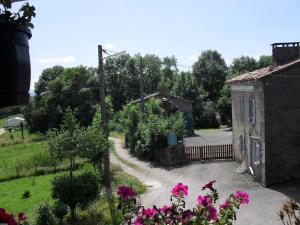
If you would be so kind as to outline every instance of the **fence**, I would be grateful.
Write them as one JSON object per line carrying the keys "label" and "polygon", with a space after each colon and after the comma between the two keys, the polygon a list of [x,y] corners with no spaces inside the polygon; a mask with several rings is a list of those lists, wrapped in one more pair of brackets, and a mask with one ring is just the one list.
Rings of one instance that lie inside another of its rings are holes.
{"label": "fence", "polygon": [[204,160],[223,159],[233,159],[233,149],[232,144],[227,144],[225,145],[218,145],[198,146],[191,146],[185,147],[185,154],[187,159],[190,160]]}

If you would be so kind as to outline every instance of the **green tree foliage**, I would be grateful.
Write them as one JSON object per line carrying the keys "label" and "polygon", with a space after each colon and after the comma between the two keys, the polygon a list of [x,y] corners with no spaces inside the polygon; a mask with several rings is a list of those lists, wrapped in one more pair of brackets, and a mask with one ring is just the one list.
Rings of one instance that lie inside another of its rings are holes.
{"label": "green tree foliage", "polygon": [[260,57],[258,61],[258,68],[262,68],[267,67],[271,65],[272,65],[272,56],[267,55],[264,55],[260,56]]}
{"label": "green tree foliage", "polygon": [[162,61],[162,65],[161,74],[160,80],[158,86],[158,90],[162,92],[169,93],[172,89],[175,83],[176,78],[178,71],[177,64],[177,60],[174,55],[170,57],[164,57]]}
{"label": "green tree foliage", "polygon": [[63,221],[65,216],[67,215],[68,211],[68,206],[66,204],[59,200],[55,201],[55,202],[53,206],[53,213],[59,222],[59,225],[63,225]]}
{"label": "green tree foliage", "polygon": [[57,225],[57,222],[54,216],[51,208],[49,204],[47,203],[41,203],[36,210],[36,216],[37,214],[35,221],[35,225]]}
{"label": "green tree foliage", "polygon": [[95,200],[99,192],[99,182],[94,174],[88,173],[84,173],[75,177],[65,176],[60,176],[55,178],[52,183],[52,198],[61,200],[65,204],[69,206],[72,220],[73,224],[75,224],[75,210],[77,205],[80,204],[83,206],[87,206],[90,203]]}
{"label": "green tree foliage", "polygon": [[215,102],[217,102],[219,95],[220,90],[223,88],[225,81],[226,77],[226,73],[227,67],[225,62],[220,53],[215,50],[208,50],[202,52],[198,59],[193,66],[193,72],[199,84],[203,87],[204,91],[208,93],[208,100]]}
{"label": "green tree foliage", "polygon": [[125,107],[122,114],[122,120],[123,127],[127,137],[128,144],[132,153],[140,157],[144,157],[150,159],[154,159],[155,157],[156,151],[167,146],[167,142],[166,135],[171,132],[175,132],[179,138],[183,137],[185,129],[185,124],[184,119],[182,113],[178,112],[174,113],[169,113],[163,109],[160,100],[151,99],[146,102],[145,107],[145,114],[141,114],[140,111],[139,106],[130,104]]}
{"label": "green tree foliage", "polygon": [[230,73],[235,74],[239,74],[247,72],[250,72],[256,70],[258,66],[257,63],[257,62],[253,57],[245,56],[241,56],[241,57],[233,59],[232,63],[230,66]]}
{"label": "green tree foliage", "polygon": [[[70,207],[71,217],[74,225],[75,217],[75,208],[78,203],[84,204],[89,202],[93,198],[96,191],[99,187],[94,184],[98,183],[95,178],[92,177],[88,174],[77,177],[72,176],[75,165],[75,159],[78,157],[86,158],[90,160],[95,167],[102,171],[101,165],[104,146],[106,143],[104,140],[103,133],[100,126],[100,115],[97,113],[91,126],[87,128],[81,127],[75,116],[73,111],[68,107],[62,121],[60,129],[51,129],[47,134],[50,155],[54,158],[61,160],[67,158],[70,162],[70,175],[56,179],[53,183],[53,197],[59,199]],[[84,191],[90,191],[90,193],[86,192]]]}
{"label": "green tree foliage", "polygon": [[50,128],[58,128],[64,114],[65,110],[69,107],[73,109],[77,108],[76,115],[81,124],[86,126],[91,123],[94,114],[96,110],[96,106],[99,98],[99,83],[94,69],[81,66],[72,68],[68,68],[66,69],[60,66],[56,66],[51,68],[44,70],[35,86],[35,92],[36,94],[31,102],[27,106],[23,108],[22,114],[23,113],[28,125],[28,128],[32,131],[46,132]]}

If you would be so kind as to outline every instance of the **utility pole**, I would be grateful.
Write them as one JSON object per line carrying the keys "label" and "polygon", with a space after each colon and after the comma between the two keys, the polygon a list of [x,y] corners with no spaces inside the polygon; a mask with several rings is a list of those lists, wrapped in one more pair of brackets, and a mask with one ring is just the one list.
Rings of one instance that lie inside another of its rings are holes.
{"label": "utility pole", "polygon": [[143,68],[143,63],[142,58],[140,58],[139,67],[140,78],[139,80],[140,92],[141,106],[140,104],[141,109],[141,113],[144,114],[145,110],[144,97],[144,83]]}
{"label": "utility pole", "polygon": [[105,141],[106,141],[103,158],[104,172],[104,184],[107,189],[111,189],[110,173],[109,169],[110,169],[109,148],[108,141],[109,133],[108,129],[107,118],[105,100],[105,77],[103,65],[103,52],[102,45],[98,45],[98,56],[99,72],[98,70],[100,85],[100,98],[101,118],[101,125],[103,129],[104,133]]}

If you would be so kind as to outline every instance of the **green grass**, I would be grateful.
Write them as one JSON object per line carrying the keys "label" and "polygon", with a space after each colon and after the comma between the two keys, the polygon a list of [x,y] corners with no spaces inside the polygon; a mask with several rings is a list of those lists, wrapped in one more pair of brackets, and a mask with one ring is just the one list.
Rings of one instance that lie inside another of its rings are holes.
{"label": "green grass", "polygon": [[27,128],[24,128],[24,133],[23,131],[24,139],[23,141],[22,138],[22,133],[20,128],[12,128],[12,132],[11,132],[14,138],[12,141],[10,138],[10,134],[7,129],[5,129],[5,133],[0,136],[0,143],[2,146],[5,145],[17,143],[26,142],[31,142],[39,140],[43,139],[41,138],[43,137],[39,134],[35,133],[30,133]]}
{"label": "green grass", "polygon": [[[5,208],[9,212],[13,213],[24,212],[32,222],[35,215],[35,210],[40,203],[44,201],[49,202],[50,204],[54,201],[51,197],[51,182],[54,178],[54,177],[66,173],[60,173],[58,174],[53,174],[41,176],[32,177],[28,177],[16,180],[8,181],[0,183],[0,207]],[[131,186],[140,194],[146,192],[146,187],[135,177],[124,172],[119,169],[115,169],[113,176],[113,189],[116,190],[118,186],[123,184]],[[27,190],[30,191],[31,196],[27,199],[23,199],[22,196],[23,192]],[[80,171],[77,171],[76,174],[80,174]]]}
{"label": "green grass", "polygon": [[[25,163],[29,161],[32,156],[40,152],[47,151],[48,147],[46,142],[33,142],[31,143],[24,143],[12,145],[4,146],[0,147],[0,155],[1,153],[0,162],[0,179],[7,178],[7,177],[16,176],[16,165],[20,163]],[[23,171],[24,175],[28,174],[33,171],[27,170],[29,171]]]}
{"label": "green grass", "polygon": [[[51,182],[55,176],[59,174],[52,174],[50,175],[41,176],[35,177],[29,177],[11,181],[3,182],[0,183],[0,207],[5,208],[9,212],[16,213],[20,212],[24,212],[29,218],[33,218],[34,212],[37,207],[41,202],[46,201],[51,203],[53,201],[51,197]],[[22,198],[23,191],[29,190],[31,195],[27,200]]]}

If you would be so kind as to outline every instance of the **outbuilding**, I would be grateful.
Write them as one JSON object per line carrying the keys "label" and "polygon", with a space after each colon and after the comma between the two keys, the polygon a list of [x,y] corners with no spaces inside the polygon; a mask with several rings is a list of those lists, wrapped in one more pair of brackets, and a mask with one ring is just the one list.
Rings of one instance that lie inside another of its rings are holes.
{"label": "outbuilding", "polygon": [[9,119],[6,121],[6,127],[17,127],[21,125],[22,122],[24,126],[26,123],[25,119],[20,117],[14,117]]}

